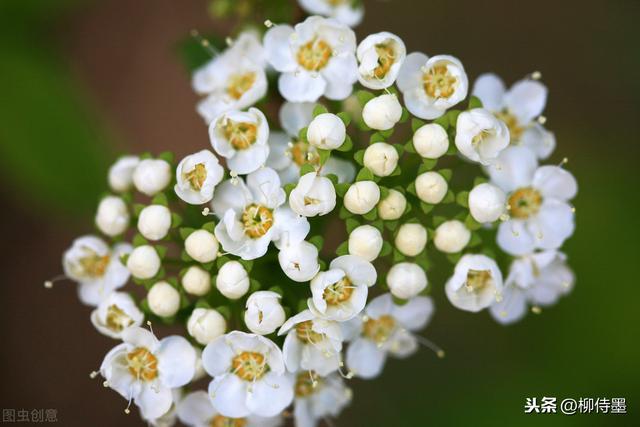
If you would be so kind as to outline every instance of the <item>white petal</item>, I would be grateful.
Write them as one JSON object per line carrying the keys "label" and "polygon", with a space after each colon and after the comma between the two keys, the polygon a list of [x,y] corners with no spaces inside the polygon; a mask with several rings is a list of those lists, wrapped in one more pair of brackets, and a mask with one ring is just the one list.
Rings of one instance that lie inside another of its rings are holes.
{"label": "white petal", "polygon": [[208,389],[208,393],[214,408],[221,414],[227,417],[236,418],[245,417],[251,413],[246,404],[247,396],[247,389],[248,383],[242,380],[234,374],[229,373],[215,378],[210,383]]}
{"label": "white petal", "polygon": [[224,336],[220,336],[206,346],[202,353],[202,364],[207,373],[213,377],[219,376],[230,370],[231,366],[231,361],[234,356],[234,352],[228,344]]}
{"label": "white petal", "polygon": [[343,57],[336,57],[331,60],[326,68],[321,71],[322,75],[327,82],[327,86],[325,90],[325,95],[328,99],[335,100],[341,100],[346,98],[352,93],[353,85],[357,80],[357,62],[354,54],[350,54]]}
{"label": "white petal", "polygon": [[501,300],[496,302],[490,307],[490,311],[493,318],[500,323],[505,324],[511,324],[521,319],[527,313],[527,307],[525,294],[522,290],[512,287],[506,287],[501,296]]}
{"label": "white petal", "polygon": [[279,119],[282,127],[290,136],[297,137],[301,129],[307,126],[311,121],[313,117],[313,111],[317,104],[312,102],[284,102],[279,111]]}
{"label": "white petal", "polygon": [[472,94],[480,99],[484,108],[494,112],[501,111],[504,107],[506,89],[504,83],[500,77],[492,73],[486,73],[479,76],[475,82],[473,89]]}
{"label": "white petal", "polygon": [[272,168],[264,168],[254,172],[247,176],[247,184],[253,196],[253,200],[257,203],[273,209],[283,204],[286,198],[286,194],[281,187],[280,179],[277,173]]}
{"label": "white petal", "polygon": [[253,384],[247,398],[246,403],[251,412],[261,416],[268,417],[277,415],[290,405],[293,399],[293,384],[292,377],[288,375],[279,375],[273,372],[268,372],[263,378]]}
{"label": "white petal", "polygon": [[438,118],[445,113],[445,108],[437,108],[427,97],[423,89],[418,86],[403,93],[405,105],[409,112],[417,117],[424,119],[431,120]]}
{"label": "white petal", "polygon": [[392,314],[404,328],[412,331],[424,328],[433,314],[434,310],[434,305],[432,299],[428,297],[417,296],[408,301],[406,304],[399,306],[394,306]]}
{"label": "white petal", "polygon": [[545,198],[552,198],[564,201],[572,199],[577,194],[577,183],[572,174],[558,166],[541,166],[536,171],[533,178],[533,187],[539,190]]}
{"label": "white petal", "polygon": [[324,94],[327,84],[324,78],[319,75],[312,76],[309,72],[298,71],[294,73],[290,72],[281,74],[278,81],[279,91],[286,100],[293,102],[315,102]]}
{"label": "white petal", "polygon": [[488,172],[491,178],[492,182],[502,189],[506,192],[510,192],[518,188],[530,186],[537,167],[537,161],[535,156],[531,151],[526,148],[517,146],[511,146],[502,151],[495,163],[488,168]]}
{"label": "white petal", "polygon": [[139,327],[132,327],[124,330],[122,334],[122,339],[125,343],[129,344],[134,347],[143,347],[154,353],[159,345],[159,342],[155,336],[149,331],[143,328]]}
{"label": "white petal", "polygon": [[404,92],[414,89],[422,85],[422,75],[421,68],[427,64],[428,56],[419,52],[414,52],[406,56],[397,78],[397,84],[399,89]]}
{"label": "white petal", "polygon": [[181,422],[188,425],[196,427],[205,426],[216,414],[215,408],[214,409],[206,391],[200,390],[189,394],[177,404],[177,415]]}
{"label": "white petal", "polygon": [[519,122],[525,124],[529,123],[543,112],[546,104],[547,94],[547,87],[538,81],[530,80],[521,80],[512,86],[505,96],[505,103],[510,112],[517,116]]}
{"label": "white petal", "polygon": [[349,368],[357,377],[368,379],[376,377],[380,374],[386,360],[386,355],[384,351],[378,347],[373,341],[366,339],[357,339],[348,347],[346,360]]}
{"label": "white petal", "polygon": [[158,418],[170,410],[173,403],[173,396],[170,388],[163,387],[157,388],[150,385],[145,385],[142,388],[140,393],[135,398],[135,402],[139,407],[142,412],[144,418],[149,419],[153,419]]}
{"label": "white petal", "polygon": [[574,219],[574,214],[571,206],[563,202],[551,199],[547,199],[543,203],[535,219],[531,221],[529,226],[530,232],[534,235],[536,247],[544,249],[554,249],[558,248],[563,244],[565,240],[573,234],[575,228]]}
{"label": "white petal", "polygon": [[284,342],[283,347],[283,354],[284,360],[286,367],[289,372],[297,372],[300,367],[300,361],[302,349],[302,344],[296,335],[296,331],[292,329],[287,335]]}
{"label": "white petal", "polygon": [[512,255],[525,255],[533,252],[535,245],[534,237],[528,230],[524,221],[518,220],[510,220],[504,222],[499,225],[497,236],[497,242],[501,249]]}
{"label": "white petal", "polygon": [[357,256],[351,255],[344,255],[333,260],[330,265],[330,269],[342,269],[353,284],[358,285],[363,284],[369,287],[374,285],[377,279],[377,273],[374,266],[369,262]]}
{"label": "white petal", "polygon": [[269,154],[269,145],[264,145],[255,144],[246,149],[236,151],[234,156],[227,160],[227,164],[230,170],[240,174],[247,174],[256,171],[265,164]]}
{"label": "white petal", "polygon": [[293,28],[287,25],[277,25],[267,31],[264,37],[264,46],[267,58],[272,66],[277,70],[281,72],[287,72],[295,70],[297,66],[289,42],[290,38],[294,31]]}
{"label": "white petal", "polygon": [[232,210],[236,212],[242,212],[245,206],[251,203],[252,199],[251,193],[242,179],[239,179],[235,185],[229,180],[225,181],[218,186],[215,192],[214,197],[211,203],[211,207],[213,211],[219,219],[223,218],[228,210]]}
{"label": "white petal", "polygon": [[165,386],[171,388],[176,388],[184,385],[191,381],[195,373],[196,359],[196,353],[192,345],[184,338],[180,336],[171,336],[161,340],[158,350],[156,354],[158,358],[158,368],[160,372],[160,379]]}

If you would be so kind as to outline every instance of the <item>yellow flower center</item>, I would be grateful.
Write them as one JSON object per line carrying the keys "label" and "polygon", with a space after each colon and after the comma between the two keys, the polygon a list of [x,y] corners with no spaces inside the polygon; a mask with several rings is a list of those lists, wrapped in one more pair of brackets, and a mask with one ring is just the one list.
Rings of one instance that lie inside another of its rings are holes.
{"label": "yellow flower center", "polygon": [[518,219],[526,219],[538,212],[542,203],[542,194],[537,190],[530,187],[526,187],[515,190],[510,196],[508,200],[508,208],[511,216]]}
{"label": "yellow flower center", "polygon": [[308,344],[314,344],[319,342],[324,339],[324,335],[316,332],[312,330],[313,322],[309,320],[297,324],[295,328],[296,330],[296,336],[302,341]]}
{"label": "yellow flower center", "polygon": [[236,100],[240,99],[245,93],[251,89],[254,84],[256,80],[256,73],[252,72],[248,72],[241,74],[235,74],[230,77],[228,81],[228,85],[226,89],[229,96]]}
{"label": "yellow flower center", "polygon": [[423,86],[426,93],[433,98],[450,98],[454,93],[457,86],[457,81],[456,77],[452,75],[446,65],[436,65],[427,70],[423,75]]}
{"label": "yellow flower center", "polygon": [[79,264],[76,268],[78,275],[91,278],[95,278],[102,277],[105,273],[111,257],[108,255],[101,256],[89,248],[84,248],[86,254],[87,255],[79,259]]}
{"label": "yellow flower center", "polygon": [[302,67],[309,71],[319,71],[327,65],[332,55],[332,48],[328,43],[321,39],[316,38],[300,47],[297,53],[297,61]]}
{"label": "yellow flower center", "polygon": [[378,55],[378,66],[375,68],[373,73],[375,77],[379,79],[383,79],[387,74],[390,70],[392,66],[395,62],[396,57],[396,53],[391,43],[383,43],[375,45],[376,52]]}
{"label": "yellow flower center", "polygon": [[138,347],[126,355],[130,374],[139,380],[148,381],[154,380],[158,375],[158,360],[149,350],[143,347]]}
{"label": "yellow flower center", "polygon": [[244,122],[238,122],[228,119],[223,127],[223,135],[235,149],[239,150],[246,149],[256,142],[257,138],[257,125],[252,123]]}
{"label": "yellow flower center", "polygon": [[251,204],[246,206],[242,214],[242,221],[244,229],[246,235],[252,238],[259,238],[265,235],[273,225],[274,219],[272,210],[264,206],[256,204]]}
{"label": "yellow flower center", "polygon": [[363,335],[378,344],[382,344],[387,341],[396,328],[396,321],[391,315],[383,315],[376,319],[370,318],[365,321],[363,327]]}
{"label": "yellow flower center", "polygon": [[502,111],[503,112],[496,113],[497,118],[503,121],[507,126],[509,130],[510,134],[511,143],[519,141],[523,134],[526,129],[526,127],[520,125],[516,116],[506,110]]}
{"label": "yellow flower center", "polygon": [[320,161],[320,157],[316,149],[312,146],[306,142],[302,141],[298,141],[293,144],[289,150],[292,159],[298,166],[302,166],[307,163],[314,165],[319,165]]}
{"label": "yellow flower center", "polygon": [[493,279],[490,270],[478,270],[470,269],[467,274],[467,279],[465,285],[466,290],[471,293],[483,290],[486,286],[490,285]]}
{"label": "yellow flower center", "polygon": [[245,351],[236,356],[232,360],[232,364],[233,372],[240,378],[247,381],[254,381],[260,379],[268,370],[265,357],[262,353]]}
{"label": "yellow flower center", "polygon": [[248,424],[245,418],[231,418],[218,414],[211,419],[210,423],[210,427],[244,427]]}
{"label": "yellow flower center", "polygon": [[328,305],[338,305],[350,299],[354,291],[354,287],[349,279],[345,276],[337,282],[329,286],[324,290],[323,294],[323,298]]}
{"label": "yellow flower center", "polygon": [[115,332],[120,332],[124,329],[132,324],[133,320],[121,309],[117,305],[113,304],[107,308],[106,323],[107,328]]}
{"label": "yellow flower center", "polygon": [[207,176],[207,171],[204,163],[198,163],[192,170],[184,174],[184,179],[188,181],[193,189],[199,191],[202,187]]}
{"label": "yellow flower center", "polygon": [[307,372],[302,372],[297,375],[294,389],[296,397],[307,397],[313,394],[318,386],[320,381],[323,379],[317,375],[314,371],[309,371]]}

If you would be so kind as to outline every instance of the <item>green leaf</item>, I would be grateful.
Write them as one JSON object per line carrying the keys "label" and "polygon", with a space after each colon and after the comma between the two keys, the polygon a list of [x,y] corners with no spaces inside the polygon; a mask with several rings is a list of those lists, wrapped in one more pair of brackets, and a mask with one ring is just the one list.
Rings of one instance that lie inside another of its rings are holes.
{"label": "green leaf", "polygon": [[469,214],[465,220],[464,222],[466,227],[471,230],[473,231],[477,230],[481,228],[481,224],[479,223]]}
{"label": "green leaf", "polygon": [[467,191],[460,191],[456,196],[456,203],[461,206],[465,208],[468,208],[468,202],[469,192]]}
{"label": "green leaf", "polygon": [[353,214],[347,210],[344,206],[342,206],[339,212],[339,216],[341,219],[345,219],[349,218],[353,216]]}
{"label": "green leaf", "polygon": [[482,176],[479,176],[475,178],[473,184],[474,187],[484,183],[486,183],[488,182],[487,178]]}
{"label": "green leaf", "polygon": [[447,259],[453,264],[457,264],[460,259],[462,256],[462,254],[460,253],[457,253],[453,254],[449,254],[447,255]]}
{"label": "green leaf", "polygon": [[390,129],[382,131],[379,131],[381,135],[385,138],[385,140],[390,138],[393,134],[394,132],[394,128],[390,128]]}
{"label": "green leaf", "polygon": [[381,186],[379,187],[380,191],[380,200],[384,200],[389,194],[389,189],[388,189],[385,187]]}
{"label": "green leaf", "polygon": [[324,238],[321,236],[319,234],[308,239],[309,243],[313,244],[318,250],[318,251],[322,250],[324,242]]}
{"label": "green leaf", "polygon": [[338,113],[337,115],[343,122],[346,128],[351,122],[351,115],[348,113],[343,111],[343,112]]}
{"label": "green leaf", "polygon": [[166,255],[167,251],[167,247],[162,245],[156,245],[154,248],[158,254],[161,259],[163,259]]}
{"label": "green leaf", "polygon": [[370,210],[370,211],[363,215],[363,219],[364,218],[370,221],[373,221],[377,219],[377,208],[374,207],[374,208]]}
{"label": "green leaf", "polygon": [[380,252],[379,257],[384,257],[389,255],[392,253],[393,249],[392,245],[389,242],[385,241],[384,241]]}
{"label": "green leaf", "polygon": [[445,115],[444,115],[433,121],[433,123],[435,123],[441,126],[446,130],[450,129],[449,128],[449,121],[447,116]]}
{"label": "green leaf", "polygon": [[344,241],[346,242],[341,243],[336,250],[336,255],[340,256],[347,255],[348,255],[348,242]]}
{"label": "green leaf", "polygon": [[239,259],[238,261],[242,264],[246,271],[249,273],[253,268],[254,263],[253,260],[249,260]]}
{"label": "green leaf", "polygon": [[291,191],[295,188],[297,184],[295,183],[287,183],[286,185],[285,183],[284,189],[288,197],[290,195]]}
{"label": "green leaf", "polygon": [[202,229],[203,229],[211,233],[214,233],[216,224],[214,223],[216,222],[210,221],[212,222],[208,222],[202,225]]}
{"label": "green leaf", "polygon": [[304,163],[300,169],[300,176],[303,176],[309,173],[314,173],[316,172],[315,168],[312,164],[308,163]]}
{"label": "green leaf", "polygon": [[392,221],[385,221],[384,223],[386,228],[391,231],[395,231],[399,224],[399,222],[398,220],[394,220]]}
{"label": "green leaf", "polygon": [[318,104],[314,107],[312,115],[314,118],[321,114],[323,114],[328,113],[328,109],[323,105],[322,104]]}
{"label": "green leaf", "polygon": [[409,302],[409,300],[407,299],[403,299],[392,295],[393,303],[398,306],[403,306]]}
{"label": "green leaf", "polygon": [[163,193],[158,193],[158,194],[154,196],[151,203],[155,205],[161,205],[167,207],[168,205],[168,201],[167,196]]}
{"label": "green leaf", "polygon": [[437,171],[446,181],[450,181],[452,177],[453,171],[450,169],[442,169]]}
{"label": "green leaf", "polygon": [[440,203],[445,204],[449,204],[455,202],[455,195],[452,190],[448,190],[447,193],[443,199]]}
{"label": "green leaf", "polygon": [[338,176],[332,173],[324,176],[327,178],[331,181],[334,186],[334,187],[339,184],[339,180]]}
{"label": "green leaf", "polygon": [[447,114],[446,118],[447,117],[449,121],[450,126],[452,127],[456,127],[457,125],[457,121],[458,117],[461,112],[460,110],[450,110]]}
{"label": "green leaf", "polygon": [[341,146],[337,148],[337,151],[344,152],[345,152],[349,151],[353,149],[353,144],[352,140],[349,135],[348,136],[347,134],[344,142]]}
{"label": "green leaf", "polygon": [[137,203],[133,205],[133,211],[135,216],[139,218],[140,214],[145,207],[147,207],[143,204]]}
{"label": "green leaf", "polygon": [[307,135],[308,128],[306,126],[299,131],[299,138],[301,141],[308,142]]}
{"label": "green leaf", "polygon": [[402,144],[392,144],[392,145],[395,149],[397,152],[399,157],[401,157],[404,152],[405,148]]}
{"label": "green leaf", "polygon": [[401,123],[405,123],[410,118],[410,114],[408,110],[407,109],[403,107],[402,109],[402,113],[401,117],[399,121]]}
{"label": "green leaf", "polygon": [[481,244],[482,243],[482,239],[480,235],[478,233],[474,232],[467,246],[471,248],[471,247],[475,247]]}
{"label": "green leaf", "polygon": [[212,308],[205,298],[200,298],[196,301],[195,308],[210,309]]}
{"label": "green leaf", "polygon": [[424,159],[418,170],[418,174],[421,174],[425,172],[430,171],[437,165],[438,159]]}
{"label": "green leaf", "polygon": [[378,132],[376,132],[372,134],[369,141],[369,144],[373,144],[379,142],[385,142],[386,140],[382,133]]}
{"label": "green leaf", "polygon": [[158,159],[164,160],[170,164],[173,164],[174,160],[174,154],[170,151],[167,151],[163,152],[158,155]]}
{"label": "green leaf", "polygon": [[284,292],[281,287],[277,286],[273,286],[269,288],[268,287],[268,291],[274,292],[280,295],[280,296],[284,296]]}
{"label": "green leaf", "polygon": [[406,260],[406,257],[402,254],[396,249],[394,249],[393,252],[393,262],[395,263],[402,262]]}
{"label": "green leaf", "polygon": [[347,183],[340,183],[337,185],[335,185],[337,195],[340,197],[344,197],[344,196],[348,190],[351,184]]}
{"label": "green leaf", "polygon": [[433,223],[434,227],[437,227],[443,223],[447,221],[447,218],[443,216],[434,216],[433,219]]}
{"label": "green leaf", "polygon": [[426,124],[426,122],[422,120],[415,118],[414,117],[411,121],[411,127],[413,132],[415,132],[420,128]]}
{"label": "green leaf", "polygon": [[360,226],[360,224],[356,219],[352,218],[347,218],[346,221],[346,228],[348,233],[350,234],[353,230],[359,226]]}
{"label": "green leaf", "polygon": [[[416,195],[417,195],[415,187],[415,181],[412,181],[407,187],[407,192],[415,196]],[[409,203],[408,206],[410,206]]]}
{"label": "green leaf", "polygon": [[363,167],[358,173],[356,177],[356,181],[370,181],[374,180],[374,175],[371,170],[365,167]]}
{"label": "green leaf", "polygon": [[365,150],[361,149],[362,150],[358,150],[354,155],[354,160],[359,164],[362,166],[364,161],[363,161]]}
{"label": "green leaf", "polygon": [[182,216],[176,213],[172,213],[171,218],[172,216],[171,225],[173,228],[178,227],[182,224],[183,220]]}
{"label": "green leaf", "polygon": [[215,307],[215,310],[219,312],[228,322],[232,319],[232,310],[226,305],[222,305],[224,306],[219,306]]}
{"label": "green leaf", "polygon": [[430,213],[434,208],[434,206],[433,204],[429,204],[424,202],[420,202],[420,206],[422,211],[426,214]]}
{"label": "green leaf", "polygon": [[331,152],[330,150],[318,149],[317,151],[319,155],[320,163],[322,165],[324,165],[329,158],[331,154]]}
{"label": "green leaf", "polygon": [[363,106],[369,101],[375,97],[376,96],[372,93],[368,91],[364,90],[359,90],[361,91],[356,92],[356,96],[361,106]]}
{"label": "green leaf", "polygon": [[221,256],[216,259],[216,265],[218,270],[226,263],[232,260],[226,256]]}
{"label": "green leaf", "polygon": [[137,233],[136,233],[133,238],[132,243],[134,247],[136,247],[146,245],[149,243],[141,234]]}
{"label": "green leaf", "polygon": [[470,96],[468,105],[468,109],[482,108],[483,106],[482,102],[478,97],[474,96]]}
{"label": "green leaf", "polygon": [[409,153],[416,153],[416,151],[412,140],[409,140],[404,146],[405,151]]}

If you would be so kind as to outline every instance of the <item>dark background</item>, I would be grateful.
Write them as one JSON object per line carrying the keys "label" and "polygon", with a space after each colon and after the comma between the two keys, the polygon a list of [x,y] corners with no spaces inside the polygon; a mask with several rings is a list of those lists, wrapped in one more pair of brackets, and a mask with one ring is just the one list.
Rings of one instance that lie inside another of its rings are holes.
{"label": "dark background", "polygon": [[[534,2],[506,1],[372,1],[366,1],[365,23],[357,29],[358,35],[387,29],[403,37],[410,51],[421,50],[429,54],[450,53],[461,58],[472,81],[480,72],[497,71],[509,84],[531,71],[540,70],[550,90],[546,125],[557,133],[559,147],[552,160],[570,159],[567,167],[578,177],[577,232],[565,247],[578,278],[574,292],[556,306],[509,328],[495,324],[487,313],[474,315],[454,309],[443,296],[442,283],[431,281],[438,312],[425,334],[448,351],[444,361],[425,350],[407,361],[390,361],[381,379],[372,382],[352,381],[356,399],[335,425],[352,426],[496,426],[590,426],[639,425],[640,419],[638,213],[638,129],[640,94],[640,56],[637,45],[640,1],[539,0]],[[75,236],[89,231],[97,196],[106,189],[106,168],[119,152],[175,150],[178,157],[209,146],[206,129],[194,110],[196,99],[174,46],[193,28],[224,35],[226,27],[208,17],[204,0],[60,0],[56,1],[2,0],[0,11],[0,217],[1,252],[0,311],[0,407],[5,408],[56,408],[62,426],[140,425],[138,415],[124,416],[124,400],[88,376],[115,342],[98,334],[88,320],[90,309],[80,306],[73,286],[61,284],[51,291],[43,289],[42,281],[61,272],[60,255]],[[629,415],[523,415],[524,398],[531,397],[626,397]]]}

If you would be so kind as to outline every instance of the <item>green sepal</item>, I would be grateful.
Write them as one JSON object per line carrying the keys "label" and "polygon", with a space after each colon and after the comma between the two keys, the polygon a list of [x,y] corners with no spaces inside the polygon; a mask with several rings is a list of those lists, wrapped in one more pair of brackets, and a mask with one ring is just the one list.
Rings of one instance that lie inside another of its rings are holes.
{"label": "green sepal", "polygon": [[440,203],[445,204],[450,204],[454,202],[455,202],[455,195],[452,190],[448,190],[447,193],[443,199]]}
{"label": "green sepal", "polygon": [[379,257],[383,257],[387,256],[392,253],[393,249],[392,245],[389,242],[385,241],[384,241],[380,252]]}
{"label": "green sepal", "polygon": [[381,132],[376,132],[372,134],[369,140],[369,144],[372,144],[380,142],[386,142],[386,139]]}
{"label": "green sepal", "polygon": [[330,150],[318,149],[317,151],[319,155],[319,160],[321,165],[324,165],[329,158],[331,154],[331,152]]}
{"label": "green sepal", "polygon": [[359,226],[360,226],[360,223],[354,218],[347,218],[345,223],[346,225],[347,232],[350,234],[353,230]]}
{"label": "green sepal", "polygon": [[358,90],[360,91],[356,92],[356,96],[361,106],[363,106],[369,101],[375,97],[376,96],[372,93],[368,91],[364,90]]}
{"label": "green sepal", "polygon": [[321,114],[324,114],[329,112],[327,108],[323,105],[322,104],[318,104],[314,107],[312,115],[314,118]]}
{"label": "green sepal", "polygon": [[354,155],[354,159],[358,164],[362,166],[364,163],[364,156],[365,150],[362,149],[357,151],[356,152]]}
{"label": "green sepal", "polygon": [[375,221],[377,218],[377,208],[375,207],[365,214],[361,215],[364,216],[362,217],[369,221]]}
{"label": "green sepal", "polygon": [[339,212],[339,216],[341,219],[345,219],[349,218],[353,216],[353,214],[347,210],[344,206],[342,206]]}
{"label": "green sepal", "polygon": [[478,223],[469,213],[466,218],[464,222],[465,226],[470,230],[473,231],[477,230],[481,228],[482,224]]}
{"label": "green sepal", "polygon": [[358,173],[356,177],[355,181],[372,181],[374,180],[374,176],[373,172],[369,169],[365,167],[363,167]]}
{"label": "green sepal", "polygon": [[351,115],[348,113],[343,111],[343,112],[338,113],[337,115],[343,122],[346,128],[351,122]]}
{"label": "green sepal", "polygon": [[422,211],[426,214],[430,213],[433,209],[434,209],[435,205],[420,201],[420,207]]}
{"label": "green sepal", "polygon": [[465,208],[468,208],[468,204],[469,192],[467,191],[460,191],[456,196],[456,203],[461,206]]}
{"label": "green sepal", "polygon": [[153,198],[151,203],[155,205],[161,205],[167,207],[168,207],[168,201],[167,196],[163,193],[157,193]]}
{"label": "green sepal", "polygon": [[309,173],[315,173],[316,171],[315,167],[312,164],[308,163],[304,163],[300,169],[300,175],[301,177]]}
{"label": "green sepal", "polygon": [[158,256],[162,259],[164,259],[167,253],[168,248],[166,246],[160,245],[155,245],[154,248],[158,254]]}
{"label": "green sepal", "polygon": [[171,216],[171,227],[175,227],[174,228],[178,227],[182,224],[183,220],[182,216],[176,213],[172,213]]}
{"label": "green sepal", "polygon": [[308,142],[307,137],[307,133],[308,129],[306,126],[299,131],[299,138],[301,141]]}
{"label": "green sepal", "polygon": [[239,259],[238,262],[240,262],[243,266],[247,273],[251,272],[251,269],[252,271],[254,265],[254,261],[253,260],[249,260]]}
{"label": "green sepal", "polygon": [[347,255],[348,253],[348,242],[346,241],[342,243],[341,243],[336,250],[336,255],[340,256]]}
{"label": "green sepal", "polygon": [[421,174],[425,172],[430,171],[437,165],[438,159],[424,159],[421,164],[418,170],[418,174]]}
{"label": "green sepal", "polygon": [[216,224],[215,223],[214,221],[211,221],[204,224],[203,224],[201,228],[211,233],[214,233]]}
{"label": "green sepal", "polygon": [[453,173],[454,172],[450,169],[442,169],[437,171],[446,181],[450,181],[452,177]]}
{"label": "green sepal", "polygon": [[349,151],[353,149],[353,144],[352,140],[349,135],[346,135],[346,137],[344,143],[339,147],[335,150],[342,152],[346,152]]}
{"label": "green sepal", "polygon": [[146,245],[150,243],[141,235],[142,234],[136,233],[133,238],[132,241],[133,246],[136,247]]}
{"label": "green sepal", "polygon": [[470,96],[468,104],[468,109],[483,108],[483,105],[481,100],[476,96]]}
{"label": "green sepal", "polygon": [[166,152],[163,152],[158,155],[158,159],[164,160],[170,164],[171,164],[174,162],[175,158],[173,153],[169,151],[164,151]]}
{"label": "green sepal", "polygon": [[426,124],[426,122],[422,120],[415,118],[414,117],[411,121],[411,126],[412,130],[414,133],[420,128]]}
{"label": "green sepal", "polygon": [[308,242],[314,245],[318,250],[318,251],[322,250],[324,242],[324,238],[323,237],[319,235],[316,235],[307,240],[309,241]]}
{"label": "green sepal", "polygon": [[279,286],[273,286],[269,288],[268,287],[268,291],[274,292],[280,295],[280,296],[284,296],[284,292],[282,288]]}

